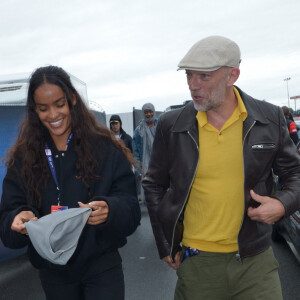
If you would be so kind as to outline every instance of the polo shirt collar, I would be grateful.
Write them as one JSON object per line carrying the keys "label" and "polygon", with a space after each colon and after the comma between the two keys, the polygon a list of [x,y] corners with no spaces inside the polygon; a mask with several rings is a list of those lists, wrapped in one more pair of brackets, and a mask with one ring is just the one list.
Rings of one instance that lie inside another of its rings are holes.
{"label": "polo shirt collar", "polygon": [[[248,115],[247,112],[246,108],[242,99],[240,95],[238,90],[234,87],[233,86],[234,92],[238,101],[238,104],[236,108],[235,109],[241,117],[243,121],[247,118]],[[206,112],[198,111],[196,117],[198,121],[198,123],[200,127],[204,127],[207,123],[207,116]]]}

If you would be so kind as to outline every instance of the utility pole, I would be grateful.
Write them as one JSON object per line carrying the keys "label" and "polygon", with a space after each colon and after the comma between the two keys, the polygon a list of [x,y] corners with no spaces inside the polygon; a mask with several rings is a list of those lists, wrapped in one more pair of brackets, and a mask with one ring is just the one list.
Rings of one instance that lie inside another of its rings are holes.
{"label": "utility pole", "polygon": [[290,109],[290,103],[289,99],[290,99],[289,95],[289,91],[288,82],[291,78],[292,77],[288,77],[283,80],[287,82],[287,87],[288,101],[288,106]]}

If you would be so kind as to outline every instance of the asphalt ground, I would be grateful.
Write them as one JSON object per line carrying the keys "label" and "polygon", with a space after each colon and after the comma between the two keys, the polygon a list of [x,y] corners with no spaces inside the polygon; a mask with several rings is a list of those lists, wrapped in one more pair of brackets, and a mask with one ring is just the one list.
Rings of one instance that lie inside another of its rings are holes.
{"label": "asphalt ground", "polygon": [[[142,219],[141,224],[133,235],[128,238],[128,243],[120,251],[123,261],[124,274],[125,278],[126,300],[173,300],[173,296],[176,283],[176,276],[175,272],[159,259],[149,220],[148,214],[144,205],[141,205],[142,215]],[[11,261],[0,264],[0,300],[45,300],[45,298],[38,277],[37,271],[30,264],[25,255]],[[280,244],[273,244],[275,255],[280,264],[279,273],[281,280],[284,300],[300,300],[300,287],[299,283],[300,273],[300,265],[297,261],[288,247],[286,243]]]}
{"label": "asphalt ground", "polygon": [[[172,300],[176,282],[176,273],[162,261],[159,258],[151,228],[147,211],[145,206],[141,204],[142,216],[141,224],[133,235],[128,238],[128,243],[120,251],[123,261],[123,265],[125,281],[125,294],[126,300]],[[0,300],[46,300],[39,280],[37,270],[32,267],[25,254],[22,257],[0,264]]]}

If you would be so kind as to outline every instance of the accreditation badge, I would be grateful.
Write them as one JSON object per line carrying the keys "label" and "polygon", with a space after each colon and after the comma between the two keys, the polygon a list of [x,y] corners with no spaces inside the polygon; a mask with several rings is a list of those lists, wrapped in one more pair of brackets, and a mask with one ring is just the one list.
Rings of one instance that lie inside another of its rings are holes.
{"label": "accreditation badge", "polygon": [[67,210],[68,208],[68,206],[51,205],[51,213],[58,211],[60,211]]}

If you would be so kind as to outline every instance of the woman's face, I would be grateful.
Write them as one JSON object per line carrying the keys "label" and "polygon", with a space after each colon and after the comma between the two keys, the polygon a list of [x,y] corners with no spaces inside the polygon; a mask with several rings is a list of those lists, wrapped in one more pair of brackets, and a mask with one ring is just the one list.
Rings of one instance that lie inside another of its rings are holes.
{"label": "woman's face", "polygon": [[[59,86],[52,84],[48,83],[44,83],[36,89],[33,96],[35,103],[35,109],[38,116],[44,126],[48,129],[51,136],[58,150],[65,150],[68,137],[71,131],[71,118],[70,109],[67,101],[66,96],[63,91]],[[72,99],[72,104],[75,105],[76,101],[75,95]]]}

